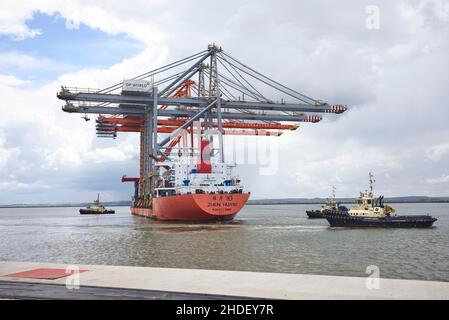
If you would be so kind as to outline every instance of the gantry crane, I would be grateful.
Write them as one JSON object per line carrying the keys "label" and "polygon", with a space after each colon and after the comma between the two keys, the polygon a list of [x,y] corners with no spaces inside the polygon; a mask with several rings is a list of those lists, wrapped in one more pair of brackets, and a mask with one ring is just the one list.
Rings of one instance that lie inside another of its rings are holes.
{"label": "gantry crane", "polygon": [[[338,104],[331,105],[323,101],[311,98],[266,76],[236,59],[213,43],[206,50],[137,76],[131,79],[136,81],[151,79],[151,92],[133,92],[123,91],[123,81],[100,90],[73,88],[63,86],[57,94],[58,98],[66,101],[62,111],[72,113],[93,114],[99,115],[96,121],[97,136],[115,138],[118,132],[139,132],[141,136],[140,143],[140,178],[122,178],[123,182],[131,181],[135,182],[135,204],[144,206],[150,204],[156,178],[154,175],[156,163],[169,157],[175,146],[182,143],[177,154],[194,157],[195,143],[199,153],[203,139],[214,145],[214,137],[218,137],[218,147],[211,151],[217,153],[219,161],[224,162],[223,135],[241,135],[280,136],[284,130],[297,130],[299,122],[318,122],[322,119],[316,113],[329,113],[340,114],[347,110],[346,106]],[[284,97],[291,98],[292,102],[284,102]],[[195,134],[201,138],[194,139]]]}

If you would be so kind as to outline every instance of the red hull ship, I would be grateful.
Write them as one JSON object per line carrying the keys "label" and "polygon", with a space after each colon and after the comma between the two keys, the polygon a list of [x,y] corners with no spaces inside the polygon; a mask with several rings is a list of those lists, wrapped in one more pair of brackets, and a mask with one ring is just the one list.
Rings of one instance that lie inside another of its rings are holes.
{"label": "red hull ship", "polygon": [[162,220],[191,221],[228,221],[233,219],[246,203],[250,195],[249,193],[236,193],[232,194],[190,194],[156,198],[153,199],[152,208],[147,208],[131,207],[132,214],[140,216]]}
{"label": "red hull ship", "polygon": [[[243,188],[238,177],[232,173],[235,165],[220,162],[212,163],[211,158],[210,142],[202,139],[199,144],[199,152],[193,157],[163,157],[156,164],[152,175],[147,178],[123,178],[122,181],[135,181],[134,203],[131,207],[131,214],[161,220],[193,222],[231,221],[246,203],[251,193],[243,192]],[[149,186],[153,187],[151,193],[144,189]]]}

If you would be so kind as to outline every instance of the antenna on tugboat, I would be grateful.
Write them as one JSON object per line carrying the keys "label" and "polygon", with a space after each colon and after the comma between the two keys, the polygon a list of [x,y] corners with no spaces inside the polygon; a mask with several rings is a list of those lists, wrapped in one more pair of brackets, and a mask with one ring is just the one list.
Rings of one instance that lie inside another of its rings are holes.
{"label": "antenna on tugboat", "polygon": [[373,183],[376,181],[374,180],[373,179],[374,175],[370,172],[369,171],[369,176],[370,188],[370,192],[373,193]]}

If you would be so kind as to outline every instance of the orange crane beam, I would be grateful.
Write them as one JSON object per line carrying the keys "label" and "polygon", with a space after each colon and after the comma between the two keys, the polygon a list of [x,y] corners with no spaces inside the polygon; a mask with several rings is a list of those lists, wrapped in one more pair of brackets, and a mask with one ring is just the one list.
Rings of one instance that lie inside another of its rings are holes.
{"label": "orange crane beam", "polygon": [[[269,136],[280,136],[283,132],[280,130],[275,131],[271,131],[263,129],[254,129],[250,128],[247,130],[240,130],[236,129],[224,130],[223,129],[222,134],[227,135],[248,135]],[[140,132],[140,128],[131,126],[120,126],[116,127],[106,127],[102,128],[102,131],[111,132]],[[158,133],[171,133],[179,127],[172,126],[170,127],[158,127]],[[172,142],[176,142],[175,145],[179,142],[179,138],[177,141],[176,139]],[[187,129],[187,133],[191,133],[191,129]],[[204,133],[204,129],[200,132]]]}
{"label": "orange crane beam", "polygon": [[[226,122],[221,125],[225,128],[255,129],[264,129],[291,130],[295,130],[300,126],[296,125],[276,123],[256,123],[234,122]],[[104,123],[116,124],[133,126],[134,127],[138,127],[142,125],[142,120],[139,116],[134,118],[103,118],[99,120],[100,125]],[[184,124],[186,122],[183,120],[158,120],[158,126],[176,126],[178,127]],[[204,126],[203,122],[200,126]],[[216,123],[212,126],[216,127]]]}
{"label": "orange crane beam", "polygon": [[107,117],[101,116],[99,117],[98,118],[98,122],[101,123],[121,124],[141,124],[142,122],[142,118],[140,117],[128,117],[124,118],[114,117]]}

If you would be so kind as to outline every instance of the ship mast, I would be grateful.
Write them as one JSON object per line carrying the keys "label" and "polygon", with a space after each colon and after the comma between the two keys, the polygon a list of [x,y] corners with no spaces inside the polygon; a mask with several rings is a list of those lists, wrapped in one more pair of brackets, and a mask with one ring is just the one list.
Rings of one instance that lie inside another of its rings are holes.
{"label": "ship mast", "polygon": [[370,195],[373,196],[373,185],[375,181],[373,178],[374,178],[374,175],[370,172],[369,173],[370,190]]}

